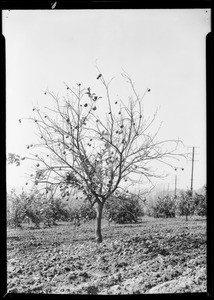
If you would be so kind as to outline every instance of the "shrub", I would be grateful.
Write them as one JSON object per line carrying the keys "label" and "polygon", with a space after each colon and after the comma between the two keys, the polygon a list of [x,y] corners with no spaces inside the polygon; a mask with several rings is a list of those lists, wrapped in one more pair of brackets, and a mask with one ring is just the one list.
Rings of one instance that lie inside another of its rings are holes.
{"label": "shrub", "polygon": [[177,206],[178,214],[181,216],[185,216],[186,218],[186,220],[188,220],[188,216],[193,215],[195,210],[195,203],[194,199],[190,190],[186,190],[188,191],[182,192],[181,191],[180,195],[177,200]]}
{"label": "shrub", "polygon": [[57,200],[56,198],[52,204],[51,203],[52,207],[52,208],[55,220],[67,221],[69,218],[69,213],[67,209],[67,204],[63,203],[61,199],[57,198]]}
{"label": "shrub", "polygon": [[9,227],[21,227],[21,225],[26,216],[26,211],[24,205],[24,201],[27,193],[23,192],[19,195],[16,194],[15,190],[12,190],[11,192],[7,194],[7,223]]}
{"label": "shrub", "polygon": [[158,199],[154,206],[153,207],[153,215],[155,218],[159,218],[161,217],[166,218],[170,218],[175,217],[175,210],[176,206],[175,203],[175,199],[169,196],[164,196],[162,197],[158,197]]}
{"label": "shrub", "polygon": [[32,189],[27,196],[25,200],[25,204],[26,215],[30,221],[34,224],[36,228],[39,228],[42,221],[44,221],[44,212],[46,209],[45,203],[46,201],[45,195],[35,188],[32,188]]}
{"label": "shrub", "polygon": [[92,207],[90,203],[84,202],[86,203],[83,203],[79,209],[79,214],[81,219],[85,221],[92,220],[96,218],[96,212],[94,208],[95,207]]}
{"label": "shrub", "polygon": [[61,199],[48,198],[36,188],[31,189],[28,193],[23,191],[20,195],[17,195],[14,190],[8,195],[7,222],[9,226],[19,226],[20,228],[22,222],[30,221],[34,224],[36,228],[40,228],[40,223],[43,222],[45,226],[56,225],[56,221],[61,220],[66,220],[69,216],[69,212],[65,209],[66,204],[62,203]]}
{"label": "shrub", "polygon": [[106,202],[106,205],[104,210],[104,214],[107,219],[115,222],[120,224],[129,223],[137,223],[139,217],[143,215],[143,212],[138,199],[137,197],[133,196],[133,198],[127,197],[127,196],[123,194],[118,197],[114,197],[114,199]]}
{"label": "shrub", "polygon": [[200,216],[206,216],[207,212],[207,200],[206,191],[206,187],[204,187],[204,193],[202,194],[195,193],[194,197],[195,213]]}
{"label": "shrub", "polygon": [[94,207],[90,206],[92,205],[86,201],[83,203],[78,207],[69,207],[69,217],[70,221],[75,222],[75,223],[78,227],[80,225],[80,221],[86,222],[87,221],[92,220],[96,218],[96,212],[94,208]]}
{"label": "shrub", "polygon": [[44,224],[44,225],[49,227],[52,225],[56,225],[56,221],[61,221],[59,220],[65,221],[69,219],[69,213],[67,209],[66,208],[67,205],[60,200],[62,199],[56,198],[57,199],[52,198],[50,199],[45,199],[43,200],[42,211],[42,217]]}

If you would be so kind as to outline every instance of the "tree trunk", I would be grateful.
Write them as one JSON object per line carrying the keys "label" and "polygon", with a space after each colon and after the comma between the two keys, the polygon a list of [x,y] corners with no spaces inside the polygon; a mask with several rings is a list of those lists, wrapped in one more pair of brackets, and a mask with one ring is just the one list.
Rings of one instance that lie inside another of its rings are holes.
{"label": "tree trunk", "polygon": [[104,203],[103,203],[99,201],[99,202],[96,203],[96,222],[95,231],[96,241],[97,243],[101,243],[102,241],[101,227],[101,223],[103,207]]}

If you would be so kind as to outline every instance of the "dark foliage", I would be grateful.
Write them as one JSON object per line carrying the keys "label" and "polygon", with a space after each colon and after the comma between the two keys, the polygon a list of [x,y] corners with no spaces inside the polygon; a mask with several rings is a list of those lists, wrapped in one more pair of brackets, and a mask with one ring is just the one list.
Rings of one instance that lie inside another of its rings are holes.
{"label": "dark foliage", "polygon": [[139,199],[135,196],[132,198],[123,194],[117,197],[118,198],[115,197],[109,201],[107,201],[105,209],[105,216],[111,221],[113,221],[119,224],[130,223],[136,223],[138,222],[138,218],[143,215],[143,212],[139,202]]}
{"label": "dark foliage", "polygon": [[176,206],[175,203],[175,199],[169,196],[165,196],[163,197],[158,197],[158,199],[156,203],[153,207],[153,216],[156,218],[161,218],[159,217],[166,218],[170,218],[175,217],[175,210]]}

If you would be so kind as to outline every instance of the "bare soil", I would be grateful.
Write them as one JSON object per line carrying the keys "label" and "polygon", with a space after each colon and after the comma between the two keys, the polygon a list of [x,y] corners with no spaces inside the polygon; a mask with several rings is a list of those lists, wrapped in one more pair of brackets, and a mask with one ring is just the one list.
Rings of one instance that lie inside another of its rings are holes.
{"label": "bare soil", "polygon": [[137,224],[126,224],[122,225],[114,224],[108,227],[107,222],[103,219],[103,242],[97,246],[95,242],[93,221],[83,224],[74,231],[73,225],[68,223],[61,223],[51,228],[33,229],[27,225],[22,229],[8,229],[7,240],[7,255],[8,261],[7,283],[8,293],[34,293],[57,294],[134,294],[167,293],[206,292],[206,220],[199,217],[193,217],[187,222],[183,218],[163,219],[158,219],[143,217],[141,222]]}

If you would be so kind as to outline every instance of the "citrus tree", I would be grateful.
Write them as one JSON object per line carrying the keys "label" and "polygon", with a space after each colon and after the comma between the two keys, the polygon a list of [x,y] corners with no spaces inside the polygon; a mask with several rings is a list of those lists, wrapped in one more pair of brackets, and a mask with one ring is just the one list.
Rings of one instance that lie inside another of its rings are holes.
{"label": "citrus tree", "polygon": [[194,198],[195,209],[195,213],[199,215],[200,216],[206,216],[207,214],[207,190],[206,186],[204,186],[203,191],[203,193],[195,193]]}
{"label": "citrus tree", "polygon": [[133,195],[131,196],[126,194],[126,193],[122,193],[116,197],[113,198],[115,199],[108,199],[105,205],[104,212],[104,213],[107,218],[109,222],[112,221],[116,223],[122,224],[127,223],[136,223],[138,222],[138,218],[142,216],[143,212],[141,204],[139,199],[137,195]]}
{"label": "citrus tree", "polygon": [[26,193],[23,191],[19,194],[18,195],[14,188],[8,193],[7,194],[7,222],[8,226],[13,227],[21,227],[24,220],[26,216],[26,212],[24,204],[25,203]]}
{"label": "citrus tree", "polygon": [[188,191],[181,191],[180,195],[177,200],[177,206],[178,214],[186,217],[186,221],[188,221],[188,217],[194,214],[195,210],[195,201],[191,190],[186,190]]}
{"label": "citrus tree", "polygon": [[[151,178],[159,176],[152,168],[152,162],[166,163],[167,159],[174,157],[178,141],[172,140],[157,141],[157,135],[160,127],[152,132],[151,128],[156,116],[156,111],[151,118],[145,118],[143,107],[143,99],[151,91],[147,88],[141,97],[137,92],[133,82],[129,75],[124,72],[123,77],[128,83],[130,87],[130,94],[126,100],[115,100],[110,94],[110,84],[112,80],[107,82],[101,73],[97,78],[103,88],[102,96],[98,95],[89,87],[85,88],[80,83],[73,87],[65,84],[67,94],[63,99],[48,90],[44,94],[53,100],[53,106],[46,108],[42,111],[37,107],[33,107],[34,116],[29,119],[35,123],[39,137],[38,142],[27,146],[29,151],[40,150],[40,152],[31,152],[29,156],[21,159],[33,159],[35,171],[30,178],[35,184],[43,187],[47,195],[55,193],[59,193],[61,197],[68,200],[71,193],[74,189],[79,197],[86,198],[96,211],[96,225],[95,232],[97,244],[102,242],[101,223],[103,208],[108,199],[114,200],[119,190],[129,195],[131,185],[135,182],[142,182],[146,180],[150,182]],[[169,151],[164,146],[170,142],[174,145]],[[18,122],[23,123],[21,118]]]}
{"label": "citrus tree", "polygon": [[174,198],[167,195],[167,196],[160,197],[159,196],[157,201],[153,207],[153,216],[159,218],[159,217],[170,218],[175,217],[175,213],[176,207],[175,200]]}

